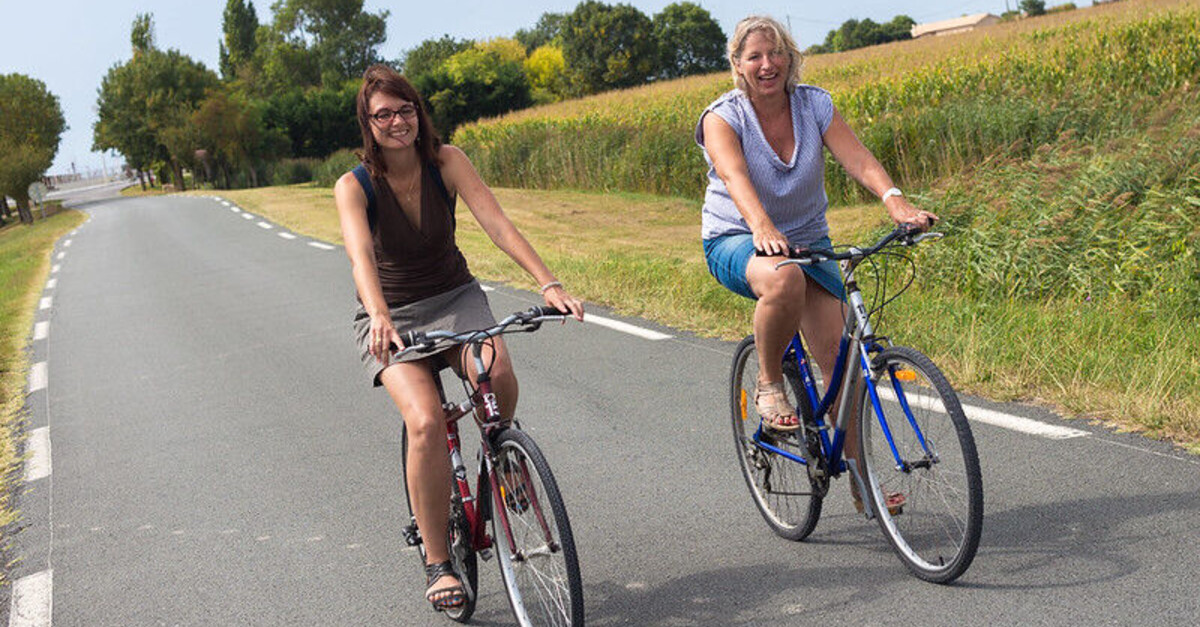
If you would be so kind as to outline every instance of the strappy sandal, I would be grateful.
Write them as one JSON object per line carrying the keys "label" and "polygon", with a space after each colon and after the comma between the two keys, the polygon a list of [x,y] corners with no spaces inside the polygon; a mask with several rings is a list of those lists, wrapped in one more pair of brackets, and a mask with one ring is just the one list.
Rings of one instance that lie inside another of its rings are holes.
{"label": "strappy sandal", "polygon": [[791,432],[799,429],[801,425],[796,410],[788,401],[783,382],[769,383],[759,380],[756,384],[754,401],[756,410],[761,417],[763,425],[768,429],[779,432]]}
{"label": "strappy sandal", "polygon": [[425,568],[428,589],[425,594],[426,599],[432,604],[434,610],[439,612],[458,608],[464,605],[466,601],[466,591],[461,582],[453,585],[436,588],[432,587],[435,582],[442,577],[449,576],[459,578],[450,561],[445,561],[433,564],[427,564]]}
{"label": "strappy sandal", "polygon": [[[891,516],[896,516],[903,513],[903,507],[906,502],[906,496],[900,492],[885,492],[885,501],[887,505],[888,511]],[[861,514],[865,512],[865,505],[861,498],[858,494],[852,494],[856,511]]]}

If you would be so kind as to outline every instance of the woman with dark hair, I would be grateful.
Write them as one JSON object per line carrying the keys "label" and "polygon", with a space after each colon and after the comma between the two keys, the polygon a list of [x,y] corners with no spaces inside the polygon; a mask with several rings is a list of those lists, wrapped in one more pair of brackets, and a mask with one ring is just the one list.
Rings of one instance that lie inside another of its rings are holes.
{"label": "woman with dark hair", "polygon": [[[473,360],[461,358],[462,346],[449,347],[440,353],[391,358],[390,351],[403,346],[401,333],[437,329],[466,331],[495,325],[486,297],[456,245],[454,207],[460,195],[488,237],[534,278],[546,303],[583,320],[583,304],[567,292],[503,212],[496,199],[461,149],[440,142],[418,93],[407,80],[390,67],[375,64],[366,71],[357,98],[357,114],[363,136],[362,167],[341,176],[333,190],[346,250],[360,303],[353,321],[361,356],[374,386],[384,386],[401,412],[408,435],[407,487],[427,553],[428,599],[438,611],[462,605],[465,591],[449,565],[446,534],[449,511],[451,476],[442,412],[435,382],[437,363],[466,369],[475,377]],[[503,416],[512,419],[519,391],[504,340],[495,337],[494,346],[484,348],[484,363],[492,363],[491,378]]]}

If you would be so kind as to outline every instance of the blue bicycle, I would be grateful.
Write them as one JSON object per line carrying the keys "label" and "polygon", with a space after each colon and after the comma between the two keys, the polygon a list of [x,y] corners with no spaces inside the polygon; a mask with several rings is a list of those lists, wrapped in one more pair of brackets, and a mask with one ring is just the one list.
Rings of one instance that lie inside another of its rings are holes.
{"label": "blue bicycle", "polygon": [[[983,496],[981,473],[974,439],[955,391],[928,357],[912,348],[893,346],[888,338],[876,335],[869,320],[909,286],[911,280],[888,298],[882,293],[887,280],[881,280],[874,308],[868,310],[854,273],[871,256],[908,258],[896,249],[942,236],[901,225],[867,249],[852,248],[842,252],[799,249],[776,266],[841,261],[849,307],[834,369],[823,387],[799,335],[793,338],[784,356],[785,388],[801,419],[802,429],[786,433],[765,429],[752,401],[758,373],[758,358],[752,334],[741,342],[734,355],[731,380],[732,423],[739,464],[755,504],[773,532],[795,542],[805,539],[817,525],[831,480],[848,471],[858,494],[866,495],[866,517],[875,518],[903,563],[920,579],[938,583],[950,583],[967,570],[975,556],[982,528]],[[843,458],[846,427],[856,413],[861,459]],[[832,431],[825,417],[836,411]]]}

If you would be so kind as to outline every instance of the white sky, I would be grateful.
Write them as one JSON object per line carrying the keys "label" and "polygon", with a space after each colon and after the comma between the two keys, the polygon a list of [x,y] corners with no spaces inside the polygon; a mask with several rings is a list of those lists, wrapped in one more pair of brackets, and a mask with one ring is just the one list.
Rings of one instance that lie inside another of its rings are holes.
{"label": "white sky", "polygon": [[[0,0],[0,74],[19,72],[41,80],[59,99],[68,125],[50,173],[101,168],[102,156],[91,151],[96,98],[101,79],[111,66],[130,58],[129,29],[138,12],[153,12],[157,42],[160,48],[176,48],[216,71],[225,0],[64,0],[47,5],[27,0]],[[390,10],[385,44],[380,48],[384,59],[393,59],[424,40],[447,34],[457,38],[482,39],[511,35],[521,28],[531,28],[543,12],[570,12],[579,0],[455,0],[451,2],[394,2],[366,0],[367,11]],[[850,0],[846,2],[814,2],[810,0],[692,0],[710,12],[728,35],[739,18],[762,12],[789,23],[801,47],[822,42],[827,32],[850,18],[884,22],[899,14],[909,15],[920,23],[984,12],[1002,13],[1007,4],[1014,9],[1020,0]],[[675,0],[625,0],[650,17]],[[270,0],[253,0],[261,24],[271,21]],[[1090,0],[1076,3],[1077,7],[1090,6]],[[1062,2],[1049,0],[1048,7]]]}

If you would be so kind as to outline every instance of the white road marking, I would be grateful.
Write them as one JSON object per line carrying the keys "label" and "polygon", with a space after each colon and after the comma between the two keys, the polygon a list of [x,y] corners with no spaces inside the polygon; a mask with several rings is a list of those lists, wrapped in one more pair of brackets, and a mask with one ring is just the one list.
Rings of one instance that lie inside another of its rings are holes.
{"label": "white road marking", "polygon": [[323,250],[334,250],[335,246],[330,245],[318,242],[313,242],[312,241],[308,242],[309,246]]}
{"label": "white road marking", "polygon": [[[1086,436],[1089,432],[1050,424],[993,410],[962,404],[963,411],[970,420],[1015,431],[1052,439],[1065,439]],[[921,396],[921,400],[910,398],[910,403],[919,402],[925,407],[941,413],[946,413],[944,406],[939,399]],[[881,399],[896,402],[896,394],[891,390],[877,387]]]}
{"label": "white road marking", "polygon": [[481,287],[482,291],[486,292],[490,292],[495,291],[495,288],[490,286],[484,285],[481,284]]}
{"label": "white road marking", "polygon": [[51,273],[53,274],[59,272],[61,268],[61,264],[54,264],[51,269]]}
{"label": "white road marking", "polygon": [[52,570],[46,570],[19,579],[13,583],[9,627],[47,627],[51,625],[52,609]]}
{"label": "white road marking", "polygon": [[277,235],[284,239],[293,240],[297,238],[295,234],[284,232],[278,232]]}
{"label": "white road marking", "polygon": [[29,392],[32,393],[38,391],[47,387],[48,383],[48,368],[46,362],[38,362],[33,365],[30,372],[29,385]]}
{"label": "white road marking", "polygon": [[241,213],[241,210],[237,207],[233,206],[229,206],[229,208],[232,212],[237,213]]}
{"label": "white road marking", "polygon": [[271,224],[268,223],[263,221],[260,221],[256,224],[260,227],[265,229],[269,229],[273,228]]}
{"label": "white road marking", "polygon": [[52,467],[51,460],[51,446],[48,427],[40,427],[31,431],[27,443],[27,452],[29,456],[24,468],[25,482],[32,482],[50,476]]}
{"label": "white road marking", "polygon": [[42,340],[48,338],[49,328],[49,320],[35,323],[33,338],[35,340]]}
{"label": "white road marking", "polygon": [[66,247],[72,246],[71,245],[73,241],[72,239],[68,239],[63,242],[63,246]]}
{"label": "white road marking", "polygon": [[46,288],[49,289],[53,289],[55,288],[57,283],[57,279],[55,278],[51,278],[47,281]]}
{"label": "white road marking", "polygon": [[223,200],[219,202],[223,205],[230,208],[231,204],[229,201]]}
{"label": "white road marking", "polygon": [[49,309],[52,304],[52,297],[48,296],[46,297],[42,297],[39,302],[39,309],[42,310]]}
{"label": "white road marking", "polygon": [[57,260],[62,260],[65,256],[65,252],[59,252],[56,257]]}
{"label": "white road marking", "polygon": [[247,213],[245,213],[241,216],[245,219],[254,219],[254,215]]}
{"label": "white road marking", "polygon": [[584,322],[589,322],[618,331],[630,334],[650,340],[662,340],[669,339],[673,336],[635,326],[621,321],[605,318],[588,312],[584,317]]}

